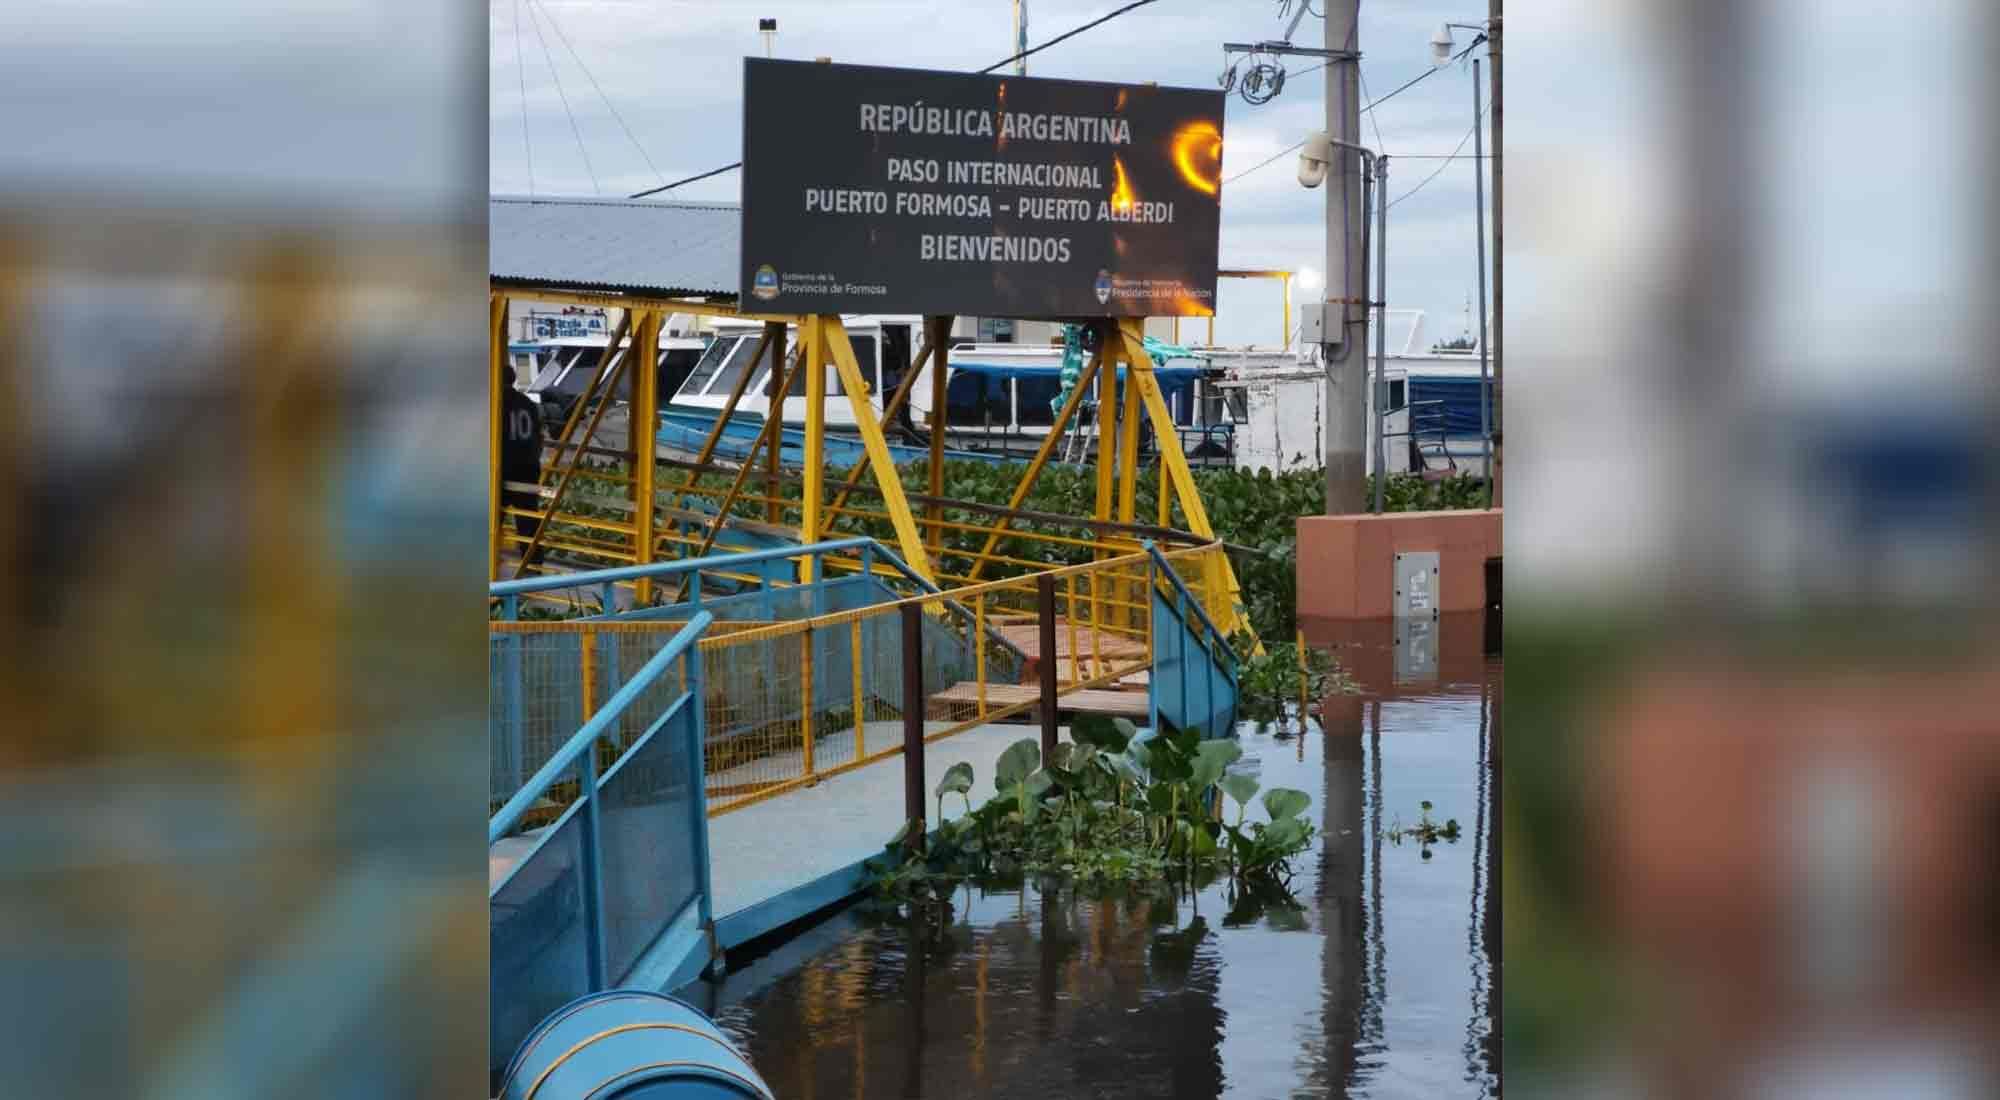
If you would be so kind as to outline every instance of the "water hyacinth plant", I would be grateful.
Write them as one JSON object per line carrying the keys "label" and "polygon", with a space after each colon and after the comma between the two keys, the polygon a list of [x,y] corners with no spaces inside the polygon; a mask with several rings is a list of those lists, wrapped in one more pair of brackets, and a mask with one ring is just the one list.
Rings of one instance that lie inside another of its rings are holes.
{"label": "water hyacinth plant", "polygon": [[[967,811],[943,824],[922,847],[909,844],[908,826],[889,842],[887,854],[874,865],[879,893],[892,900],[916,902],[945,895],[966,879],[1018,873],[1060,875],[1084,883],[1144,883],[1178,881],[1202,872],[1225,874],[1239,887],[1282,891],[1291,876],[1290,858],[1310,848],[1315,828],[1303,815],[1311,800],[1304,792],[1282,787],[1261,791],[1265,820],[1248,819],[1260,789],[1256,778],[1227,771],[1243,752],[1234,739],[1203,740],[1198,731],[1171,731],[1143,740],[1128,720],[1080,717],[1072,727],[1073,742],[1059,744],[1045,760],[1035,739],[1016,741],[996,761],[992,796],[976,807],[969,796],[976,779],[971,765],[961,762],[947,769],[935,791],[941,818],[946,798],[957,795]],[[1219,813],[1224,795],[1237,804],[1233,820]]]}

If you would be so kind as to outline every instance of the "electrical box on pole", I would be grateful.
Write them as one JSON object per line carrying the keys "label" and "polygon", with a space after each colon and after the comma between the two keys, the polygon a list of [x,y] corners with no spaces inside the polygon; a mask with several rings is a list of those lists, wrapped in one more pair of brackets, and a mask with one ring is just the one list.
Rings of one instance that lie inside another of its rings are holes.
{"label": "electrical box on pole", "polygon": [[1299,341],[1306,345],[1339,342],[1340,325],[1336,324],[1330,327],[1326,325],[1326,305],[1320,302],[1307,302],[1300,305],[1300,320]]}

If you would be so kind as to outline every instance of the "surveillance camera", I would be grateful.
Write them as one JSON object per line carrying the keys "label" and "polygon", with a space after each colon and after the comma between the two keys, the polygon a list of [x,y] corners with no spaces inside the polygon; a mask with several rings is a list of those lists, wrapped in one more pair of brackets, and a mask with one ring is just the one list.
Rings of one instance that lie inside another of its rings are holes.
{"label": "surveillance camera", "polygon": [[1332,144],[1325,131],[1316,131],[1308,136],[1300,152],[1297,178],[1301,186],[1310,189],[1317,188],[1325,178],[1332,153]]}

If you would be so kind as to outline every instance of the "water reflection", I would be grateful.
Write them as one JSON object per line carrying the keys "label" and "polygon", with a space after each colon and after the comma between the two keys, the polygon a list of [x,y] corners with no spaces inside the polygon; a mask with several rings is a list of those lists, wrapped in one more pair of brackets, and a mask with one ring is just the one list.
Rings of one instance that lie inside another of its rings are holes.
{"label": "water reflection", "polygon": [[[1094,896],[1030,885],[962,890],[949,925],[886,921],[851,910],[731,974],[706,1005],[782,1097],[1100,1096],[1105,1097],[1473,1097],[1497,1093],[1497,915],[1492,901],[1496,776],[1485,766],[1500,664],[1480,659],[1469,682],[1441,659],[1441,678],[1414,693],[1382,692],[1355,706],[1328,708],[1326,729],[1244,731],[1245,762],[1266,786],[1293,786],[1312,793],[1322,834],[1315,852],[1300,860],[1292,883],[1297,906],[1246,903],[1217,883],[1184,897]],[[1384,845],[1381,830],[1392,819],[1413,820],[1423,799],[1471,826],[1462,841],[1438,845],[1427,862],[1410,845]]]}

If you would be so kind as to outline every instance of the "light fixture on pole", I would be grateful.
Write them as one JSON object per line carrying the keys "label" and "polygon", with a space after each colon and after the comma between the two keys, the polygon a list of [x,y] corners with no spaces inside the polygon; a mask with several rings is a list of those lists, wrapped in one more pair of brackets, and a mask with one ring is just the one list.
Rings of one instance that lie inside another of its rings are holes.
{"label": "light fixture on pole", "polygon": [[[1484,107],[1481,102],[1479,60],[1472,61],[1475,201],[1479,329],[1481,441],[1482,475],[1485,484],[1484,505],[1492,507],[1493,472],[1493,403],[1488,344],[1486,227],[1484,182],[1486,169],[1483,130]],[[1457,27],[1479,32],[1472,46],[1488,40],[1489,24],[1445,23],[1430,40],[1434,63],[1441,66],[1453,56],[1451,29]]]}
{"label": "light fixture on pole", "polygon": [[1442,23],[1429,40],[1429,45],[1434,67],[1442,67],[1451,61],[1455,52],[1455,44],[1452,33],[1453,28],[1473,30],[1479,33],[1474,45],[1486,38],[1488,29],[1485,23],[1448,23]]}
{"label": "light fixture on pole", "polygon": [[1448,63],[1453,50],[1454,42],[1449,24],[1441,24],[1430,40],[1433,65],[1439,67]]}
{"label": "light fixture on pole", "polygon": [[777,32],[777,20],[773,18],[759,18],[759,30],[764,42],[767,59],[771,57],[774,39]]}
{"label": "light fixture on pole", "polygon": [[1297,272],[1296,281],[1299,289],[1309,293],[1318,291],[1322,285],[1322,279],[1319,271],[1311,267],[1300,267]]}
{"label": "light fixture on pole", "polygon": [[[1370,309],[1380,311],[1373,325],[1377,360],[1373,386],[1375,476],[1373,510],[1379,514],[1384,506],[1386,403],[1386,344],[1384,319],[1386,315],[1386,265],[1388,156],[1358,144],[1335,139],[1323,131],[1315,131],[1307,136],[1299,155],[1298,181],[1309,190],[1323,183],[1336,149],[1349,150],[1362,158],[1363,277],[1359,304],[1365,317]],[[1375,255],[1374,298],[1370,299],[1366,260],[1369,243],[1367,223],[1371,209],[1375,217],[1374,240]],[[1364,362],[1366,354],[1364,329],[1363,348]]]}

